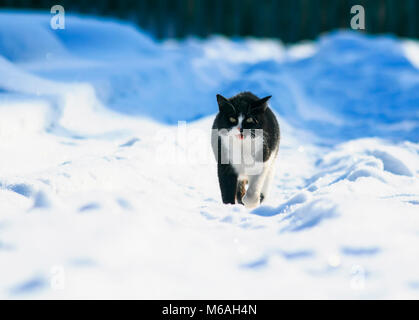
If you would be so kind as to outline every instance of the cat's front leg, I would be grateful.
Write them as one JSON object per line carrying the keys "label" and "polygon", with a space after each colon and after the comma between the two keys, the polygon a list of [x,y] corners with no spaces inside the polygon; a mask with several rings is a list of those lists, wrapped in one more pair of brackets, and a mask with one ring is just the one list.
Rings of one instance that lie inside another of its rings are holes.
{"label": "cat's front leg", "polygon": [[263,186],[261,190],[261,204],[265,198],[266,199],[269,195],[269,192],[271,188],[271,184],[272,184],[275,173],[275,171],[276,171],[274,166],[272,166],[272,167],[268,169],[265,180],[263,184]]}
{"label": "cat's front leg", "polygon": [[237,185],[238,177],[231,165],[227,164],[218,164],[218,174],[219,182],[222,198],[224,204],[235,204],[236,202]]}
{"label": "cat's front leg", "polygon": [[245,195],[242,200],[242,201],[246,208],[250,209],[254,209],[260,205],[261,197],[261,190],[265,181],[266,177],[267,170],[265,168],[262,173],[258,175],[249,176],[249,185]]}
{"label": "cat's front leg", "polygon": [[250,195],[247,192],[246,194],[243,198],[242,201],[244,205],[247,209],[253,209],[259,206],[260,206],[260,193],[259,196],[255,193]]}

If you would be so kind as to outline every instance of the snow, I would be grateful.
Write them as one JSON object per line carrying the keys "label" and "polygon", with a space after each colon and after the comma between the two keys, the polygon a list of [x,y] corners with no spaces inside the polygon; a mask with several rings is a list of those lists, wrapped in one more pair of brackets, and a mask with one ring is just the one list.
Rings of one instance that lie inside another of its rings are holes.
{"label": "snow", "polygon": [[[328,33],[315,42],[286,47],[274,40],[209,38],[159,43],[129,24],[104,19],[66,15],[66,30],[50,30],[50,15],[5,11],[0,13],[0,294],[4,298],[219,298],[419,298],[419,240],[419,74],[417,62],[419,46],[416,41],[346,32]],[[209,143],[211,123],[217,110],[215,94],[232,95],[243,90],[250,90],[259,95],[273,95],[271,104],[281,124],[282,140],[272,193],[264,206],[250,212],[241,206],[221,205],[215,165]]]}

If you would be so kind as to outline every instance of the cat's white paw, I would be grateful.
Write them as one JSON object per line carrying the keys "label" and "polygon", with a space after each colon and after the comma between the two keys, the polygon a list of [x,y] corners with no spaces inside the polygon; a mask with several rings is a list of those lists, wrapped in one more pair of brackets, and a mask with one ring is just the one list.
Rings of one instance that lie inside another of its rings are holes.
{"label": "cat's white paw", "polygon": [[243,198],[242,201],[246,208],[249,209],[253,209],[259,206],[260,206],[260,196],[255,194],[254,195],[250,195],[246,194]]}

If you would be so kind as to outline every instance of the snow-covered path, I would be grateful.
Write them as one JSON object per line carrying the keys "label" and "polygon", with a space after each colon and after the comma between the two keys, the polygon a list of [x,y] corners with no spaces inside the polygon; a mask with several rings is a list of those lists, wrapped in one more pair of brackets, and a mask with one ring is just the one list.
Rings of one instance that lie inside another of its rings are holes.
{"label": "snow-covered path", "polygon": [[[68,17],[67,29],[57,34],[47,28],[48,16],[2,13],[0,19],[0,122],[0,296],[8,298],[419,298],[419,187],[418,100],[419,72],[404,57],[397,40],[348,34],[330,35],[315,45],[302,45],[286,49],[274,41],[251,40],[231,42],[221,38],[157,44],[127,24]],[[246,89],[274,95],[272,103],[281,124],[282,140],[274,187],[266,205],[250,212],[241,206],[221,205],[214,163],[209,145],[209,132],[216,109],[215,93],[219,91],[227,95]],[[10,44],[36,48],[28,58]],[[366,61],[358,65],[359,79],[351,71],[355,60]],[[419,47],[409,41],[409,58]],[[27,29],[9,28],[13,24],[26,25]],[[44,40],[40,46],[32,40],[34,36]],[[367,110],[360,110],[362,103],[369,103]],[[9,37],[17,42],[4,41]]]}

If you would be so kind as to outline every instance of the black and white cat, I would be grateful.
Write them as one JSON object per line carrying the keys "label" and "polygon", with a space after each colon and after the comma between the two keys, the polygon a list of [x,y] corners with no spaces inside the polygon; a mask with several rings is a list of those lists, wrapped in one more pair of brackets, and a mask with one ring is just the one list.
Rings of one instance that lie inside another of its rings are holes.
{"label": "black and white cat", "polygon": [[212,147],[217,161],[219,182],[223,203],[228,204],[240,203],[251,209],[257,207],[267,196],[275,171],[275,162],[278,153],[280,138],[280,129],[276,118],[267,103],[271,96],[266,97],[261,99],[249,92],[243,92],[231,98],[227,99],[220,95],[216,95],[219,108],[219,112],[214,121],[212,129]]}

